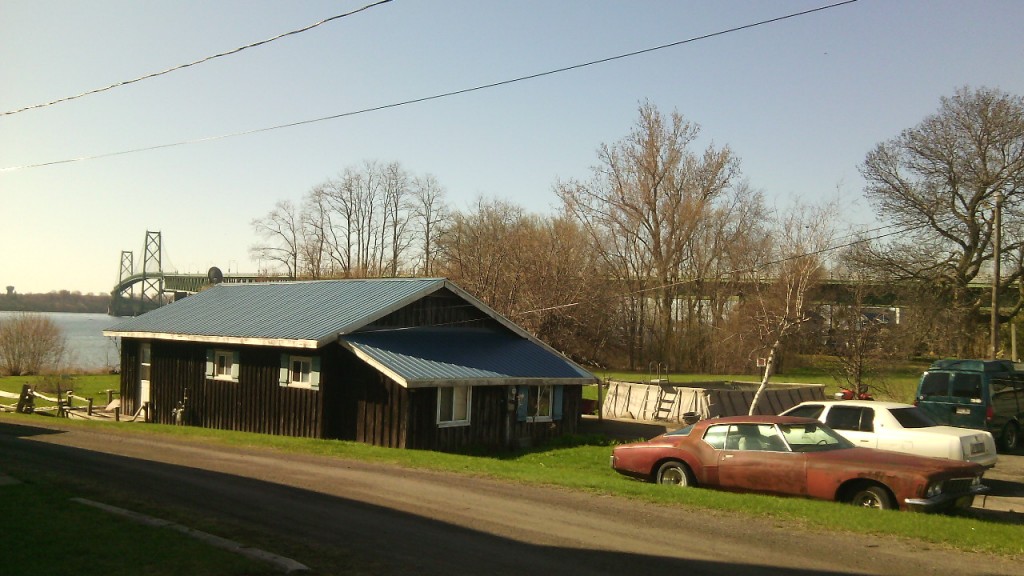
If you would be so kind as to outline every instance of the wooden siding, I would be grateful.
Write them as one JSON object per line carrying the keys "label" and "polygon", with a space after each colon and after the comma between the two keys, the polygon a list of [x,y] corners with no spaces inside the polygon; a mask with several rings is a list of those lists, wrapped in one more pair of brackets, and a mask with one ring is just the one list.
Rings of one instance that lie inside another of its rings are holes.
{"label": "wooden siding", "polygon": [[[240,348],[238,382],[206,378],[206,346],[170,342],[152,341],[151,385],[149,419],[154,423],[175,424],[174,410],[180,402],[185,403],[184,424],[228,430],[308,437],[323,437],[322,392],[313,390],[279,386],[280,356],[282,349]],[[136,390],[139,342],[125,339],[122,349],[122,366],[133,370],[122,369],[122,401],[127,413],[134,413],[140,408]],[[297,354],[309,355],[308,351],[293,351]]]}
{"label": "wooden siding", "polygon": [[[330,345],[320,350],[321,366],[320,391],[279,386],[280,353],[310,356],[310,351],[288,350],[254,347],[222,348],[239,351],[239,373],[238,382],[206,378],[206,345],[152,340],[150,420],[157,423],[175,424],[174,410],[180,401],[187,405],[183,424],[220,429],[294,436],[352,440],[385,447],[426,449],[452,452],[529,446],[563,434],[576,434],[582,396],[582,386],[564,386],[561,420],[535,423],[517,421],[507,404],[508,388],[504,386],[473,387],[470,424],[466,426],[438,427],[437,422],[437,388],[406,389],[383,375],[339,345]],[[123,339],[121,389],[125,414],[134,414],[139,408],[137,391],[139,340]]]}

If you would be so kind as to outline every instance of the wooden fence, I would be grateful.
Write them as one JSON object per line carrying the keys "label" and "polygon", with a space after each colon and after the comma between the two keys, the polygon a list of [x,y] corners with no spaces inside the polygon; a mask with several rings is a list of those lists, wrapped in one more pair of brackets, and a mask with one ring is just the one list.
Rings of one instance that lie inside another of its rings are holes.
{"label": "wooden fence", "polygon": [[[119,419],[119,401],[111,401],[112,391],[108,391],[108,403],[101,409],[94,409],[94,399],[75,397],[72,391],[65,393],[59,390],[55,397],[49,397],[32,389],[29,385],[24,384],[20,394],[0,391],[0,398],[18,400],[12,404],[0,404],[0,411],[23,413],[45,413],[52,412],[61,417],[92,419]],[[52,404],[48,406],[37,406],[35,402],[36,398]],[[76,398],[83,404],[77,406],[73,405]]]}

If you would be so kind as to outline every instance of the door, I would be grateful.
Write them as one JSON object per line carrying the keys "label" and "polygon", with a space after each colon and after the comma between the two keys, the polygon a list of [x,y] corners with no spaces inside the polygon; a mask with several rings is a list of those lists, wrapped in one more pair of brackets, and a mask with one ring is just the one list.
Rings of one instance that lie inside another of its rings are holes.
{"label": "door", "polygon": [[151,362],[151,346],[149,342],[144,342],[140,344],[139,357],[139,379],[137,389],[137,402],[136,411],[147,405],[150,401],[150,384]]}
{"label": "door", "polygon": [[719,486],[726,489],[742,491],[751,491],[791,495],[806,495],[806,456],[801,453],[790,452],[772,424],[741,424],[730,426],[725,448],[718,453]]}
{"label": "door", "polygon": [[874,428],[874,409],[866,407],[855,406],[833,405],[825,417],[825,423],[859,447],[878,448],[878,438]]}

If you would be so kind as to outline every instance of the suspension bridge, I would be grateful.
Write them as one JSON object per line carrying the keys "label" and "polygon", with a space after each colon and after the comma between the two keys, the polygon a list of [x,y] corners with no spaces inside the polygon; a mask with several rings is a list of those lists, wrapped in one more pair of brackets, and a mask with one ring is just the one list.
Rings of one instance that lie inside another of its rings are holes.
{"label": "suspension bridge", "polygon": [[290,279],[283,276],[269,275],[265,273],[249,274],[224,274],[218,267],[213,267],[206,273],[190,273],[164,272],[162,265],[162,236],[160,231],[147,231],[145,241],[141,271],[135,269],[134,252],[127,250],[121,252],[119,278],[111,293],[111,301],[108,312],[115,316],[134,316],[220,283],[244,283],[263,282]]}

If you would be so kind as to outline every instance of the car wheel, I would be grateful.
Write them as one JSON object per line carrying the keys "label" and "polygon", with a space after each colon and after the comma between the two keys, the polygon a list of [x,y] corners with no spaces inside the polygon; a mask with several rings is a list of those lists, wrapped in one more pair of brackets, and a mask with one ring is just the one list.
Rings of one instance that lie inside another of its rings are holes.
{"label": "car wheel", "polygon": [[856,506],[886,510],[890,510],[894,508],[893,499],[885,488],[877,485],[865,486],[855,491],[850,501],[850,503]]}
{"label": "car wheel", "polygon": [[1012,451],[1017,449],[1019,445],[1019,430],[1017,424],[1010,421],[1004,428],[1001,438],[1001,442],[1002,446],[1005,451]]}
{"label": "car wheel", "polygon": [[684,487],[693,485],[694,483],[691,473],[687,465],[681,462],[675,461],[670,461],[661,465],[656,475],[656,483],[661,484],[674,485]]}

